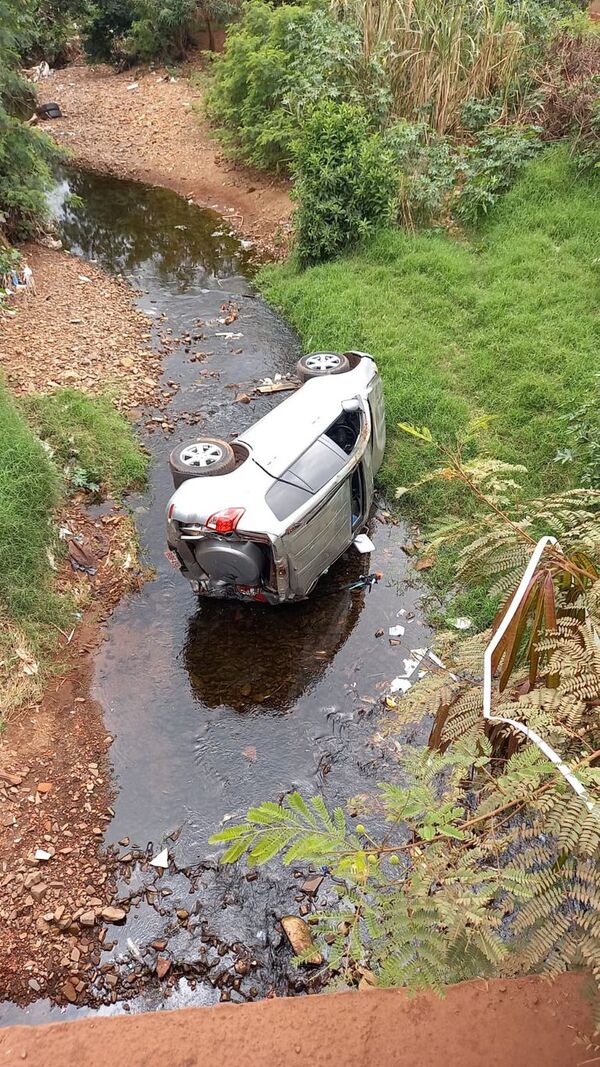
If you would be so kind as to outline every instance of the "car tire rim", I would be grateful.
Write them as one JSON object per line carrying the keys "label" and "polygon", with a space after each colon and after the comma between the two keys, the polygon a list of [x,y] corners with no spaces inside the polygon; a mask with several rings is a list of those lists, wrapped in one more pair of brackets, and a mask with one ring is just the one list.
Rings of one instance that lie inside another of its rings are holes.
{"label": "car tire rim", "polygon": [[212,466],[223,458],[223,451],[219,446],[211,442],[198,442],[185,447],[180,451],[180,460],[186,466],[196,468],[206,468]]}
{"label": "car tire rim", "polygon": [[335,353],[316,353],[307,357],[304,362],[307,369],[324,372],[336,369],[341,366],[341,357]]}

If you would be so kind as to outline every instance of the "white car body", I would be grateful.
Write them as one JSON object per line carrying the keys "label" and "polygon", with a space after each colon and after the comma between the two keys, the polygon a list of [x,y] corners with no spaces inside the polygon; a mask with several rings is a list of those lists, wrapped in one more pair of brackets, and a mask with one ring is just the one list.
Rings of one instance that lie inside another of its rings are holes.
{"label": "white car body", "polygon": [[[229,474],[189,477],[172,495],[167,510],[167,540],[188,580],[200,595],[282,603],[306,598],[322,574],[346,550],[367,519],[373,501],[373,478],[381,463],[385,445],[385,423],[382,384],[373,358],[366,353],[346,353],[349,370],[312,378],[239,437],[233,446],[239,463]],[[215,530],[215,518],[233,509],[238,516],[234,528],[223,534]]]}

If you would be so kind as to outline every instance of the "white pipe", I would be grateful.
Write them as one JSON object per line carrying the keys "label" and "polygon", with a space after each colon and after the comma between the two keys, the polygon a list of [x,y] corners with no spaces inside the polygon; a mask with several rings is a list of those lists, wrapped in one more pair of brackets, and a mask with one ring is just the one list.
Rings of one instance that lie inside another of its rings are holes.
{"label": "white pipe", "polygon": [[552,748],[536,733],[524,724],[512,719],[491,714],[492,686],[492,659],[493,653],[504,636],[516,613],[531,579],[534,574],[543,552],[548,545],[553,545],[562,553],[562,549],[556,538],[546,535],[538,541],[516,592],[500,625],[486,648],[484,655],[483,699],[483,716],[488,721],[505,723],[524,735],[538,747],[542,752],[558,769],[577,795],[586,799],[587,808],[592,811],[593,805],[584,786],[576,776],[564,762],[559,754]]}

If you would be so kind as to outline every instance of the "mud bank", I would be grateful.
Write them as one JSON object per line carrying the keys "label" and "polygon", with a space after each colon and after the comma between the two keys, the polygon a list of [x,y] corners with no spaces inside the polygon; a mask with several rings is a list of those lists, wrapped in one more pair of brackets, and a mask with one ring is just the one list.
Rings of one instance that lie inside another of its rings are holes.
{"label": "mud bank", "polygon": [[249,168],[236,165],[224,158],[203,116],[203,90],[193,87],[184,76],[170,82],[164,70],[115,72],[109,67],[91,67],[82,65],[55,72],[47,81],[38,84],[40,102],[58,101],[65,118],[46,124],[45,129],[70,151],[78,165],[104,173],[164,186],[222,214],[236,229],[273,254],[284,249],[291,215],[289,183]]}
{"label": "mud bank", "polygon": [[[79,995],[99,953],[104,933],[88,914],[111,904],[114,882],[110,855],[100,849],[103,829],[112,816],[112,786],[106,751],[110,743],[100,705],[90,697],[94,655],[102,639],[102,626],[122,596],[139,588],[144,576],[137,559],[135,528],[126,508],[109,501],[91,511],[83,494],[65,499],[55,522],[89,552],[96,565],[93,575],[74,570],[67,559],[57,564],[55,590],[67,595],[74,606],[70,628],[56,631],[54,662],[40,665],[22,653],[27,639],[14,627],[14,640],[19,657],[8,678],[0,667],[0,685],[11,686],[11,707],[27,702],[11,714],[0,742],[0,997],[28,1001],[41,994],[63,999]],[[28,299],[19,293],[0,320],[0,365],[14,393],[45,392],[60,386],[74,386],[93,393],[111,389],[124,410],[155,398],[161,359],[147,347],[148,319],[135,308],[135,295],[128,285],[67,253],[31,245],[22,250],[34,273],[38,294]],[[39,849],[46,859],[35,859]]]}
{"label": "mud bank", "polygon": [[200,1067],[206,1063],[208,1048],[211,1067],[225,1067],[242,1062],[245,1067],[288,1067],[292,1063],[323,1067],[334,1063],[349,1067],[488,1067],[574,1067],[592,1055],[576,1037],[591,1031],[591,1011],[583,995],[584,981],[576,975],[563,975],[550,986],[539,978],[467,983],[451,987],[442,1001],[430,993],[410,999],[403,990],[378,990],[290,1000],[278,999],[240,1007],[223,1005],[209,1010],[193,1009],[128,1018],[87,1020],[36,1028],[16,1027],[0,1032],[0,1063],[9,1067],[26,1062],[29,1067],[103,1067],[107,1062],[126,1063],[131,1067],[152,1067],[168,1063],[176,1067]]}

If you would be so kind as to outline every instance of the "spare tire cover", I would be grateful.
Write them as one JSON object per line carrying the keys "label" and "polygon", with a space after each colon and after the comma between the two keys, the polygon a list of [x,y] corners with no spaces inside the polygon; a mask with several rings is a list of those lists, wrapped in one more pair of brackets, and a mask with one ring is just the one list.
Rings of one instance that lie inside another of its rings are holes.
{"label": "spare tire cover", "polygon": [[253,586],[259,584],[265,565],[265,558],[259,546],[252,542],[238,542],[216,537],[206,537],[195,544],[194,553],[199,566],[215,581],[223,581],[229,584]]}

